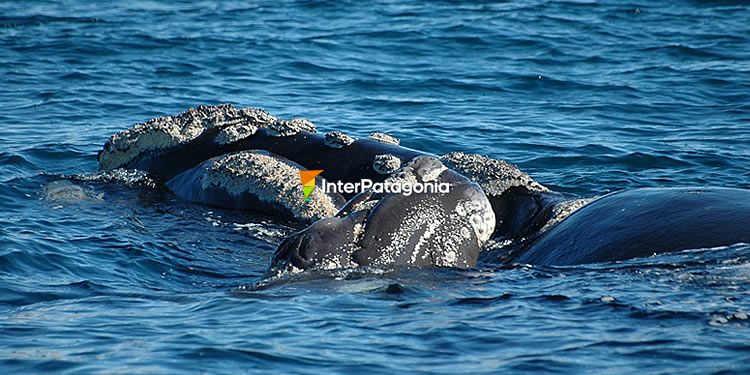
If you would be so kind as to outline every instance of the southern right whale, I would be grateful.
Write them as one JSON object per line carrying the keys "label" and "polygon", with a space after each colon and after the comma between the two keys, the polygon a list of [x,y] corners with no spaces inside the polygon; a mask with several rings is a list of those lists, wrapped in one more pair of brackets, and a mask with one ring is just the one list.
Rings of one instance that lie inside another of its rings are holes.
{"label": "southern right whale", "polygon": [[[457,152],[439,156],[399,146],[398,140],[381,133],[359,140],[337,131],[318,135],[313,123],[303,119],[280,120],[262,110],[221,105],[197,107],[179,115],[154,119],[112,136],[98,155],[101,169],[130,168],[142,170],[184,199],[229,208],[263,210],[310,226],[282,241],[273,258],[272,268],[334,268],[370,265],[475,267],[477,262],[561,265],[616,261],[688,249],[717,247],[750,241],[750,190],[720,188],[664,188],[636,189],[583,200],[551,191],[509,163],[484,156]],[[304,201],[295,173],[305,169],[325,170],[319,179],[350,181],[366,178],[376,181],[444,181],[454,188],[449,194],[417,194],[410,196],[364,192],[356,194],[325,194],[318,192],[313,203]]]}
{"label": "southern right whale", "polygon": [[570,265],[587,263],[617,261],[675,251],[723,246],[739,243],[750,243],[750,190],[723,188],[641,188],[608,194],[584,206],[544,233],[514,259],[515,262],[548,265]]}

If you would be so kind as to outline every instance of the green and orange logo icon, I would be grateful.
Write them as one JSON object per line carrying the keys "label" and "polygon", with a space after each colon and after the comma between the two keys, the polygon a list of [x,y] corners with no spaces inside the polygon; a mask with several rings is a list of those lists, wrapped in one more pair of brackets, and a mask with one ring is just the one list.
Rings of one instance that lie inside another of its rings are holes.
{"label": "green and orange logo icon", "polygon": [[310,200],[310,196],[316,187],[315,182],[315,177],[324,171],[322,170],[300,170],[299,173],[301,183],[303,187],[304,197],[304,201],[306,202]]}

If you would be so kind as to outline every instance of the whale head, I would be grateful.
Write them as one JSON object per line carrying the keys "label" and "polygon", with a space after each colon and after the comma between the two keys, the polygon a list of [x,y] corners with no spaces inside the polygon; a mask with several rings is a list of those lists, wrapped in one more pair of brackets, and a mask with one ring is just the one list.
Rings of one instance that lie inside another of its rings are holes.
{"label": "whale head", "polygon": [[465,177],[445,167],[438,158],[428,156],[418,156],[386,178],[385,184],[405,186],[409,184],[444,183],[448,188],[442,191],[421,191],[415,189],[408,194],[402,189],[398,192],[383,192],[373,188],[356,195],[333,217],[322,219],[284,240],[277,249],[272,262],[272,269],[348,268],[362,266],[439,266],[465,268],[474,267],[481,247],[489,238],[495,226],[495,217],[490,204],[480,187]]}

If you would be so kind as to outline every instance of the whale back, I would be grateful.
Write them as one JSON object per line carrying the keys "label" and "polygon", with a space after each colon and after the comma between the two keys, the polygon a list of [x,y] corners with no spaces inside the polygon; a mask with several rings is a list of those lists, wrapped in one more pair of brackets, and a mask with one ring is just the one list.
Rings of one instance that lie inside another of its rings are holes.
{"label": "whale back", "polygon": [[516,263],[559,266],[624,260],[683,250],[726,246],[738,243],[750,243],[750,191],[741,189],[719,188],[644,188],[612,193],[604,196],[581,208],[546,232],[520,256],[515,259]]}

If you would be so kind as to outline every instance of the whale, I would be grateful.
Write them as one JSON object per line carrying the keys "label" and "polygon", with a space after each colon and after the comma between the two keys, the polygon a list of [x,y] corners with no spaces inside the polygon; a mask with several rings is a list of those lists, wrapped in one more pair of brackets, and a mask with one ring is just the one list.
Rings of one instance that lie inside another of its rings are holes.
{"label": "whale", "polygon": [[490,237],[494,228],[494,215],[489,202],[479,186],[465,177],[445,167],[437,158],[429,156],[417,156],[387,180],[392,183],[404,183],[410,181],[447,183],[451,186],[448,193],[418,193],[407,195],[396,193],[376,193],[365,191],[356,196],[336,215],[316,222],[307,228],[286,238],[279,247],[273,259],[272,269],[303,269],[322,264],[327,268],[343,268],[365,266],[433,266],[463,268],[474,268],[482,246]]}
{"label": "whale", "polygon": [[[272,269],[338,268],[374,265],[438,266],[464,268],[474,267],[482,247],[489,239],[495,227],[494,215],[489,201],[477,183],[445,166],[438,156],[400,146],[397,139],[382,133],[374,133],[366,138],[356,139],[339,132],[317,133],[314,125],[306,120],[279,120],[258,109],[240,109],[225,105],[212,107],[201,106],[178,115],[155,119],[111,136],[99,154],[100,167],[105,170],[128,168],[141,170],[177,195],[187,200],[219,207],[259,211],[310,226],[282,241],[273,258]],[[325,193],[320,189],[313,190],[309,200],[302,199],[303,192],[297,176],[303,170],[321,170],[315,185],[322,186],[327,180],[352,183],[363,180],[401,185],[417,182],[446,183],[450,188],[445,192],[416,193],[408,195],[368,191],[358,192]]]}
{"label": "whale", "polygon": [[519,263],[562,266],[619,261],[690,249],[704,249],[741,243],[750,243],[750,191],[743,189],[721,188],[641,188],[612,193],[595,200],[581,208],[538,238],[530,247],[514,260]]}
{"label": "whale", "polygon": [[[377,131],[359,139],[338,131],[319,133],[314,123],[305,119],[280,119],[259,108],[239,108],[227,104],[192,108],[180,114],[155,118],[110,136],[97,156],[101,170],[135,169],[147,173],[152,180],[185,200],[213,206],[262,212],[302,226],[300,230],[282,240],[271,259],[269,270],[275,272],[338,268],[394,266],[474,268],[479,264],[517,263],[556,266],[618,261],[690,249],[710,248],[750,242],[750,190],[719,188],[656,188],[624,190],[599,197],[583,198],[552,191],[509,162],[481,155],[456,152],[440,155],[403,147],[397,138]],[[313,186],[323,187],[329,182],[352,183],[365,180],[396,186],[412,184],[440,183],[450,187],[445,191],[407,194],[366,189],[362,191],[329,191],[315,187],[306,198],[300,177],[303,171],[317,171]]]}

